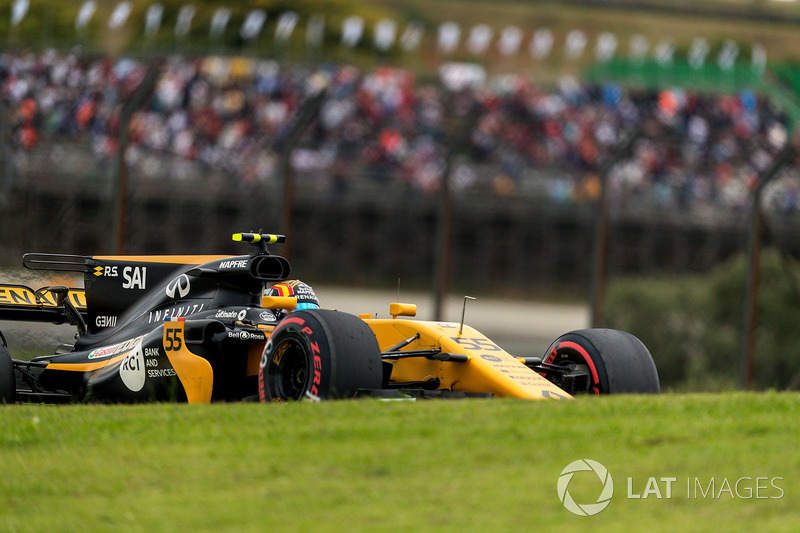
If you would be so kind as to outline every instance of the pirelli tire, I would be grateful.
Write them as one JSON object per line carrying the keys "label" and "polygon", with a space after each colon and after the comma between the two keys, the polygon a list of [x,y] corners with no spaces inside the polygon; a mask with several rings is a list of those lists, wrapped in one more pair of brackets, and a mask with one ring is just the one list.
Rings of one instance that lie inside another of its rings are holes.
{"label": "pirelli tire", "polygon": [[259,398],[261,402],[282,402],[305,399],[320,400],[354,397],[360,389],[379,389],[382,382],[382,363],[378,343],[372,331],[360,318],[346,313],[330,310],[300,310],[292,313],[277,326],[264,349],[259,368],[258,383]]}
{"label": "pirelli tire", "polygon": [[15,375],[12,360],[9,352],[0,334],[0,404],[7,403],[13,403],[15,398]]}
{"label": "pirelli tire", "polygon": [[656,394],[660,393],[660,386],[657,370],[650,352],[638,338],[627,332],[610,329],[586,329],[569,332],[561,336],[552,343],[543,360],[544,363],[559,365],[574,363],[585,366],[590,375],[589,392],[598,395],[630,393]]}

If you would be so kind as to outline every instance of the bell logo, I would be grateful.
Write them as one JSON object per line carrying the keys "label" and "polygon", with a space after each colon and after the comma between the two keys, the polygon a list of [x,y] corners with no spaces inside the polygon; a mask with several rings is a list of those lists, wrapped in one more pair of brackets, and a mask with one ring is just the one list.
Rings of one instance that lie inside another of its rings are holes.
{"label": "bell logo", "polygon": [[[609,504],[613,495],[613,480],[607,469],[601,464],[590,459],[581,459],[571,463],[566,467],[562,471],[557,484],[558,497],[567,510],[579,516],[592,516],[597,514],[604,510]],[[595,473],[602,484],[602,490],[595,503],[580,504],[574,501],[568,489],[575,473],[583,471],[590,471]]]}

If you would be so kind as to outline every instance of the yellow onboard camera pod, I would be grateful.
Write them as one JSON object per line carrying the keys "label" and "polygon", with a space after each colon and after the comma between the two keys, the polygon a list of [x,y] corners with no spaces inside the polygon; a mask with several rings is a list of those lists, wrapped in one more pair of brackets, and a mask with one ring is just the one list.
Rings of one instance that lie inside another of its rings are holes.
{"label": "yellow onboard camera pod", "polygon": [[297,308],[297,298],[288,296],[262,296],[261,303],[261,307],[267,309],[282,309],[293,310]]}
{"label": "yellow onboard camera pod", "polygon": [[391,303],[389,313],[393,318],[397,318],[397,316],[405,316],[412,317],[416,316],[417,309],[415,304],[402,303]]}

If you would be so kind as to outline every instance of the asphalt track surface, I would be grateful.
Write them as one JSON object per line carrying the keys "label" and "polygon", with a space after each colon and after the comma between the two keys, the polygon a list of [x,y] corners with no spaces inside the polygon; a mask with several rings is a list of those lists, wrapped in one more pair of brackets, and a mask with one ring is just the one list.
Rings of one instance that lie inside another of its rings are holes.
{"label": "asphalt track surface", "polygon": [[[467,302],[465,322],[485,335],[511,354],[521,356],[541,356],[552,341],[560,335],[572,330],[589,327],[589,307],[580,303],[575,305],[487,298],[479,298]],[[369,314],[374,317],[389,318],[389,304],[395,302],[412,303],[417,305],[417,320],[433,320],[434,302],[432,295],[424,292],[401,292],[386,290],[365,290],[334,286],[315,286],[314,289],[320,300],[321,306],[355,314]],[[0,329],[7,340],[12,357],[17,357],[48,354],[59,344],[74,342],[75,329],[68,325],[37,324],[9,321],[0,321]],[[452,322],[460,322],[464,297],[454,295],[447,299],[442,320]],[[37,279],[26,276],[19,277],[19,272],[0,272],[0,282],[29,284],[34,289],[46,284]],[[70,286],[82,286],[79,281]]]}

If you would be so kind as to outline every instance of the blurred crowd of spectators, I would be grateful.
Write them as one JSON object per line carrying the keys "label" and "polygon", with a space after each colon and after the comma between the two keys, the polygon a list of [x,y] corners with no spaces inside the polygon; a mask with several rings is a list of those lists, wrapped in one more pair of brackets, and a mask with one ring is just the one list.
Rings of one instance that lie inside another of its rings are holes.
{"label": "blurred crowd of spectators", "polygon": [[[338,193],[360,184],[381,185],[414,194],[435,194],[449,168],[452,188],[457,194],[534,195],[556,204],[592,202],[599,196],[601,169],[635,131],[630,149],[609,168],[609,190],[612,203],[640,209],[740,209],[782,145],[793,141],[786,118],[761,97],[747,89],[736,95],[697,93],[679,89],[632,90],[613,83],[590,85],[566,77],[555,87],[543,87],[523,76],[500,76],[478,86],[449,91],[435,82],[420,82],[410,71],[383,66],[367,73],[347,65],[321,67],[283,66],[268,60],[211,56],[196,58],[173,56],[161,62],[142,103],[130,110],[125,161],[136,180],[218,180],[236,187],[278,181],[281,157],[291,128],[305,103],[324,90],[322,105],[299,139],[290,163],[302,186]],[[17,154],[61,143],[75,150],[90,150],[99,169],[116,159],[127,109],[140,87],[147,85],[149,65],[131,58],[93,57],[53,51],[0,54],[0,80],[8,133],[1,137]],[[773,207],[787,213],[797,212],[800,178],[792,165],[769,191]]]}

